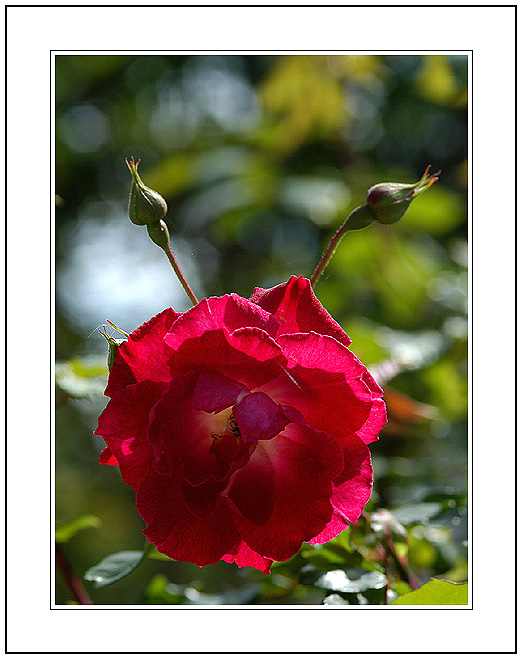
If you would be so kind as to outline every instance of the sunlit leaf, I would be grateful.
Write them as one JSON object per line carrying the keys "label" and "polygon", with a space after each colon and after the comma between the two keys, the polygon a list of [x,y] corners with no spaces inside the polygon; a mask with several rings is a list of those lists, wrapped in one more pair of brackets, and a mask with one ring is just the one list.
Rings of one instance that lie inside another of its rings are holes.
{"label": "sunlit leaf", "polygon": [[93,515],[85,515],[66,523],[57,526],[55,532],[55,541],[59,543],[64,543],[68,541],[80,531],[89,528],[95,528],[100,526],[101,522],[99,518]]}
{"label": "sunlit leaf", "polygon": [[89,359],[74,358],[66,362],[57,362],[55,368],[55,379],[58,386],[69,396],[73,398],[84,398],[94,395],[102,395],[107,383],[107,358],[93,357]]}
{"label": "sunlit leaf", "polygon": [[404,595],[400,596],[391,603],[391,605],[468,605],[468,584],[458,584],[434,578],[432,578],[430,582],[423,585],[418,589]]}
{"label": "sunlit leaf", "polygon": [[200,590],[196,581],[186,586],[170,583],[165,575],[157,575],[151,581],[146,589],[144,596],[144,604],[173,604],[196,605],[240,605],[252,602],[260,592],[260,586],[256,584],[250,584],[237,588],[220,590],[215,593],[207,593]]}
{"label": "sunlit leaf", "polygon": [[418,522],[426,523],[430,519],[436,517],[442,510],[442,506],[440,502],[419,502],[421,503],[407,504],[392,510],[393,515],[398,521],[404,525],[409,525]]}
{"label": "sunlit leaf", "polygon": [[307,570],[302,571],[301,581],[306,584],[336,592],[343,593],[360,593],[369,590],[381,589],[385,587],[387,580],[386,576],[382,573],[375,571],[368,571],[356,568],[343,570],[337,569],[326,572],[322,572]]}
{"label": "sunlit leaf", "polygon": [[105,557],[99,564],[87,570],[84,576],[86,580],[93,582],[95,587],[98,588],[110,585],[130,574],[141,562],[144,556],[143,551],[122,551]]}
{"label": "sunlit leaf", "polygon": [[328,606],[346,606],[351,604],[338,594],[330,594],[323,600],[322,604]]}

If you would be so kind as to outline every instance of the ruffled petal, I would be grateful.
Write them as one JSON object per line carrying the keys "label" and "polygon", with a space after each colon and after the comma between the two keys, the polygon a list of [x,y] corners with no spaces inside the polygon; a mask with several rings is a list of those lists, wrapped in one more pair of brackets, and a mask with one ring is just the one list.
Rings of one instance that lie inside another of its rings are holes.
{"label": "ruffled petal", "polygon": [[371,496],[373,479],[373,473],[371,459],[369,450],[365,443],[356,436],[352,436],[339,441],[344,454],[344,469],[334,481],[334,487],[331,501],[335,511],[352,523],[356,522]]}
{"label": "ruffled petal", "polygon": [[250,548],[246,543],[242,541],[237,550],[233,553],[224,555],[221,559],[229,563],[236,563],[240,568],[245,567],[252,567],[257,569],[266,574],[270,574],[270,568],[273,562],[272,560],[261,556]]}
{"label": "ruffled petal", "polygon": [[381,431],[387,422],[387,415],[385,402],[381,399],[377,399],[373,401],[366,422],[355,432],[361,440],[368,444],[378,440],[378,435]]}
{"label": "ruffled petal", "polygon": [[160,398],[166,386],[162,383],[155,383],[148,380],[135,385],[130,385],[123,389],[116,392],[99,418],[99,422],[95,434],[102,436],[119,464],[123,480],[135,489],[153,462],[153,457],[151,448],[147,441],[147,430],[150,411]]}
{"label": "ruffled petal", "polygon": [[104,393],[108,396],[113,396],[115,392],[128,385],[147,380],[159,382],[167,382],[171,376],[165,353],[166,349],[164,338],[172,323],[181,315],[168,308],[142,325],[129,335],[128,339],[120,345],[116,352],[115,361],[110,373],[108,385]]}
{"label": "ruffled petal", "polygon": [[347,436],[359,431],[366,442],[374,441],[386,421],[384,403],[378,396],[381,391],[365,368],[350,351],[333,338],[312,333],[281,336],[278,340],[288,363],[283,375],[260,388],[282,406],[291,406],[300,411],[309,425],[330,435],[335,438]]}
{"label": "ruffled petal", "polygon": [[[234,521],[241,536],[247,545],[262,556],[280,561],[286,560],[298,551],[302,542],[320,533],[332,517],[332,507],[329,500],[332,492],[331,479],[320,458],[307,447],[285,436],[285,432],[270,440],[260,441],[254,454],[265,452],[274,472],[274,507],[271,515],[263,525],[257,525],[242,514],[235,504],[229,499]],[[235,501],[242,495],[238,491]]]}
{"label": "ruffled petal", "polygon": [[148,540],[156,546],[159,552],[179,561],[188,561],[201,566],[216,563],[222,556],[233,551],[241,540],[234,525],[228,508],[222,499],[217,500],[213,515],[203,518],[195,516],[189,511],[181,489],[183,478],[179,470],[170,477],[159,475],[153,468],[144,476],[137,493],[137,505],[138,511],[147,524],[144,533]]}
{"label": "ruffled petal", "polygon": [[344,462],[344,470],[335,478],[331,501],[333,508],[333,515],[331,520],[320,534],[310,540],[311,544],[328,542],[348,527],[350,523],[356,523],[371,495],[372,489],[372,468],[369,451],[365,444],[356,436],[339,440],[343,448]]}
{"label": "ruffled petal", "polygon": [[270,335],[275,335],[278,325],[274,318],[266,311],[234,293],[218,297],[213,297],[201,300],[198,304],[179,317],[169,330],[168,344],[175,350],[188,339],[200,337],[205,333],[212,330],[219,330],[224,328],[230,332],[240,328],[255,327],[262,329]]}
{"label": "ruffled petal", "polygon": [[[187,339],[179,346],[170,359],[169,363],[172,369],[178,373],[184,373],[190,370],[215,371],[251,389],[271,380],[281,373],[284,360],[281,350],[274,340],[264,331],[257,328],[246,328],[230,333],[223,328],[204,332],[201,336]],[[168,343],[173,335],[168,335],[166,340]]]}
{"label": "ruffled petal", "polygon": [[255,288],[250,298],[251,302],[255,303],[273,314],[280,326],[277,335],[283,334],[316,331],[321,334],[333,337],[343,344],[348,346],[351,342],[349,338],[339,325],[324,308],[313,292],[310,281],[302,277],[292,276],[288,282],[269,289]]}

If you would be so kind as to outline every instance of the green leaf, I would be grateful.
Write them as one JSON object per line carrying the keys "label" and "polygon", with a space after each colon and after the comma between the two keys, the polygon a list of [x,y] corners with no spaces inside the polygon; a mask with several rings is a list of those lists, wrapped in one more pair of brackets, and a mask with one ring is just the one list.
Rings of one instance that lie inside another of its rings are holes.
{"label": "green leaf", "polygon": [[423,585],[418,589],[404,595],[400,596],[391,603],[391,605],[468,605],[468,584],[459,584],[443,580],[432,578],[431,581]]}
{"label": "green leaf", "polygon": [[148,552],[148,558],[157,560],[166,561],[176,561],[166,555],[161,553],[153,546],[152,546],[150,550]]}
{"label": "green leaf", "polygon": [[170,605],[182,604],[186,602],[183,588],[169,582],[166,576],[159,574],[153,578],[147,587],[144,594],[143,603],[148,605],[157,604],[161,605],[165,604]]}
{"label": "green leaf", "polygon": [[85,515],[80,517],[79,517],[74,520],[57,526],[55,532],[55,541],[58,543],[65,543],[83,529],[100,527],[101,523],[100,519],[93,515]]}
{"label": "green leaf", "polygon": [[110,585],[118,581],[126,576],[136,569],[144,557],[144,551],[122,551],[106,557],[97,565],[87,570],[84,577],[87,581],[94,582],[94,586],[98,588]]}
{"label": "green leaf", "polygon": [[362,569],[353,568],[345,570],[339,569],[326,572],[321,572],[303,569],[301,580],[302,583],[340,593],[360,593],[368,590],[381,589],[385,587],[387,582],[387,578],[384,574],[377,571],[367,571]]}
{"label": "green leaf", "polygon": [[343,567],[358,567],[361,565],[362,557],[360,553],[356,551],[350,551],[333,543],[313,546],[302,550],[301,555],[309,563],[313,564],[316,569],[320,571],[326,571],[332,568]]}

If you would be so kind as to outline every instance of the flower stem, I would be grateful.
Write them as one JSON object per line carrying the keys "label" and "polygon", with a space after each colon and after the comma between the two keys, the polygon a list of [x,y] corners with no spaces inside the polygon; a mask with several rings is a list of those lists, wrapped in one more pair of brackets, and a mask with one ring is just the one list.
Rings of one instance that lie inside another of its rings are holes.
{"label": "flower stem", "polygon": [[198,299],[192,290],[184,276],[178,264],[170,247],[167,247],[164,251],[177,277],[189,298],[194,305],[198,304],[199,300]]}
{"label": "flower stem", "polygon": [[310,279],[311,286],[314,287],[325,269],[339,243],[348,229],[348,218],[337,230],[331,239],[322,257]]}
{"label": "flower stem", "polygon": [[74,599],[78,601],[80,605],[92,605],[93,603],[85,589],[80,579],[74,573],[67,557],[60,543],[55,543],[56,557],[56,562],[61,571],[63,577]]}

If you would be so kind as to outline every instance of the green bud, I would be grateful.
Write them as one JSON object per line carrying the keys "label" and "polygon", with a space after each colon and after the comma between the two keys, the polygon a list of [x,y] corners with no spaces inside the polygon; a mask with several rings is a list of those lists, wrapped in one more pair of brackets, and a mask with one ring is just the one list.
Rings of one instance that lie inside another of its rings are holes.
{"label": "green bud", "polygon": [[157,222],[163,218],[167,212],[167,204],[161,195],[153,190],[145,186],[138,173],[137,169],[140,161],[135,162],[132,156],[129,161],[126,161],[132,176],[132,181],[129,199],[128,213],[131,221],[136,225],[149,225]]}
{"label": "green bud", "polygon": [[147,231],[152,241],[166,252],[170,252],[170,238],[168,229],[166,223],[162,220],[160,220],[155,223],[147,225]]}
{"label": "green bud", "polygon": [[355,230],[364,228],[371,224],[376,218],[371,208],[367,205],[363,205],[358,207],[351,212],[344,224],[344,230]]}
{"label": "green bud", "polygon": [[367,203],[370,208],[379,222],[386,225],[396,223],[403,217],[413,199],[429,188],[432,184],[438,180],[439,171],[436,175],[429,175],[430,165],[425,171],[421,179],[417,182],[413,184],[404,184],[392,182],[377,184],[370,188],[367,194]]}

